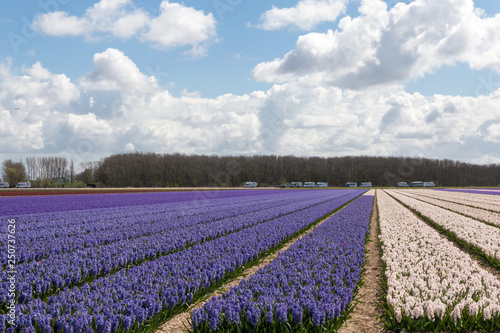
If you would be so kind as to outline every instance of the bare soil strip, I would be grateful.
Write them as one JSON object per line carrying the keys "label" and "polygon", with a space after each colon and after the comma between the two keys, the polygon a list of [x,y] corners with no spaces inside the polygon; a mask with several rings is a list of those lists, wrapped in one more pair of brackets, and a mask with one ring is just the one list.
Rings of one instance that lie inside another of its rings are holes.
{"label": "bare soil strip", "polygon": [[186,311],[175,316],[160,327],[155,333],[174,333],[187,332],[186,327],[190,327],[189,320],[194,309],[198,309],[200,308],[213,297],[220,296],[224,293],[230,290],[231,287],[236,286],[245,278],[256,273],[259,269],[264,267],[271,263],[279,254],[281,252],[285,251],[293,244],[300,239],[314,230],[338,212],[335,213],[320,221],[310,229],[286,243],[280,250],[262,259],[262,260],[259,264],[249,268],[242,273],[241,275],[222,286],[214,292],[193,305]]}
{"label": "bare soil strip", "polygon": [[362,277],[364,283],[361,287],[354,301],[356,303],[350,319],[345,322],[338,331],[340,333],[376,333],[387,332],[384,327],[383,323],[378,318],[384,314],[381,308],[377,303],[380,300],[382,292],[381,287],[382,275],[381,260],[379,255],[378,232],[378,213],[376,201],[377,197],[375,193],[373,212],[370,223],[370,229],[369,240],[366,245],[365,267],[365,271]]}

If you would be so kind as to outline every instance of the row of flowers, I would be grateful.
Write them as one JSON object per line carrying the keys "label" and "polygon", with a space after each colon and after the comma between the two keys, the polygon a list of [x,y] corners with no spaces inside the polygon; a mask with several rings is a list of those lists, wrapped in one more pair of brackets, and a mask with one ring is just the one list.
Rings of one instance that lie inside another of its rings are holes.
{"label": "row of flowers", "polygon": [[422,190],[413,190],[420,194],[456,203],[461,204],[472,207],[484,209],[489,210],[496,212],[500,212],[500,197],[492,195],[476,194],[471,193],[467,194],[460,192],[445,191],[431,190],[424,189]]}
{"label": "row of flowers", "polygon": [[423,195],[417,191],[399,191],[398,193],[426,202],[433,205],[453,211],[472,218],[477,219],[500,227],[500,213],[495,212],[488,210],[468,206],[444,200]]}
{"label": "row of flowers", "polygon": [[[28,262],[34,260],[40,260],[52,255],[76,251],[87,248],[161,233],[166,231],[218,220],[250,213],[268,208],[274,208],[285,205],[291,202],[303,202],[305,207],[319,202],[326,199],[317,195],[299,196],[289,192],[279,196],[270,194],[247,197],[226,198],[223,205],[220,200],[206,200],[202,202],[177,202],[171,203],[107,208],[23,215],[14,217],[18,222],[17,230],[18,240],[23,246],[17,255],[19,262]],[[5,248],[5,240],[0,239],[0,250]],[[0,264],[5,264],[6,258],[1,257]]]}
{"label": "row of flowers", "polygon": [[441,237],[439,233],[383,191],[378,191],[377,201],[379,214],[381,250],[383,254],[385,286],[386,325],[393,330],[459,331],[476,329],[492,331],[500,329],[500,281],[493,275],[483,269],[467,254],[460,250],[451,242]]}
{"label": "row of flowers", "polygon": [[[131,268],[121,270],[114,274],[95,279],[91,284],[85,284],[80,288],[65,289],[50,297],[44,302],[39,297],[17,307],[17,322],[16,331],[32,330],[36,327],[41,331],[87,332],[90,328],[98,332],[122,332],[130,330],[137,330],[147,322],[162,321],[184,305],[190,302],[231,275],[239,272],[246,265],[256,261],[263,255],[313,223],[318,219],[360,195],[362,190],[342,191],[338,198],[230,234],[216,239],[192,246],[181,251],[152,260]],[[5,315],[0,315],[0,326],[5,319]]]}
{"label": "row of flowers", "polygon": [[459,192],[471,194],[479,194],[496,195],[500,195],[500,190],[496,188],[484,188],[480,189],[439,189],[443,191]]}
{"label": "row of flowers", "polygon": [[0,216],[13,217],[23,214],[50,212],[80,210],[87,210],[97,208],[122,207],[180,202],[189,202],[195,204],[202,202],[208,199],[221,199],[239,197],[251,197],[255,195],[272,194],[274,190],[264,190],[257,192],[251,191],[223,190],[221,191],[186,191],[164,192],[136,193],[102,194],[72,195],[37,196],[3,197],[0,201]]}
{"label": "row of flowers", "polygon": [[389,191],[387,192],[396,198],[442,229],[447,233],[461,241],[478,249],[487,257],[494,262],[500,263],[500,228],[492,226],[459,214],[401,194],[395,191]]}
{"label": "row of flowers", "polygon": [[[106,245],[93,247],[86,247],[74,252],[56,254],[40,261],[33,261],[17,265],[18,301],[23,304],[33,298],[52,293],[59,289],[65,288],[109,274],[124,267],[135,264],[177,251],[185,247],[222,236],[275,218],[313,206],[323,201],[343,196],[351,192],[338,191],[327,193],[312,199],[310,193],[300,193],[295,191],[293,196],[286,196],[289,202],[284,205],[282,201],[274,202],[275,207],[262,209],[255,204],[246,207],[247,213],[223,219],[216,218],[211,214],[192,216],[180,220],[177,224],[169,219],[157,221],[164,229],[152,235],[131,239],[126,239]],[[4,304],[7,300],[9,283],[7,278],[9,274],[7,270],[2,270],[0,276],[2,281],[0,293],[0,304]],[[226,215],[233,216],[234,212],[225,208],[224,202],[219,202],[219,211],[224,211]],[[147,205],[134,208],[140,211],[152,211],[154,206]],[[52,244],[57,243],[57,239],[52,241],[48,239],[45,243],[48,249]],[[94,237],[88,233],[75,238],[81,238]],[[135,223],[140,224],[143,220],[139,219]],[[119,224],[113,218],[111,223]],[[240,207],[236,207],[237,212],[241,212]],[[263,207],[270,207],[267,203]]]}
{"label": "row of flowers", "polygon": [[195,332],[277,332],[282,331],[303,332],[321,332],[338,327],[340,319],[352,300],[364,261],[364,243],[369,230],[369,225],[373,202],[373,195],[363,195],[335,214],[316,229],[293,244],[288,250],[283,252],[271,263],[220,297],[213,298],[200,309],[193,312],[192,327]]}

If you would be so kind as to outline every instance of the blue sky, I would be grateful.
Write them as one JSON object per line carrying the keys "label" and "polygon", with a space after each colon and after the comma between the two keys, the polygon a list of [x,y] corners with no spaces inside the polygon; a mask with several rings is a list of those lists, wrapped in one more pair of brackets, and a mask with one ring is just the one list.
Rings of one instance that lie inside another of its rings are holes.
{"label": "blue sky", "polygon": [[98,1],[54,0],[29,0],[22,2],[4,1],[0,5],[0,110],[3,124],[0,128],[0,159],[52,155],[66,156],[77,163],[123,152],[142,151],[195,154],[292,154],[300,156],[397,155],[455,159],[478,163],[500,163],[500,100],[500,2],[489,0],[418,0],[412,1],[352,0],[249,1],[245,0],[169,1],[102,0]]}
{"label": "blue sky", "polygon": [[[122,50],[145,74],[156,74],[161,80],[161,84],[178,94],[184,89],[200,92],[202,96],[214,98],[225,93],[243,94],[258,90],[267,90],[272,85],[252,80],[251,71],[257,63],[281,57],[293,48],[297,39],[304,32],[296,29],[288,29],[271,32],[254,28],[248,28],[248,24],[257,24],[261,14],[275,6],[280,7],[290,6],[290,1],[246,1],[242,0],[201,2],[197,1],[183,1],[185,5],[213,14],[218,23],[217,32],[221,40],[210,46],[210,51],[206,57],[194,58],[183,55],[185,48],[165,50],[160,50],[147,46],[134,39],[122,40],[106,36],[100,40],[87,43],[79,37],[55,38],[32,31],[28,26],[38,14],[57,9],[79,16],[96,2],[90,1],[53,0],[49,1],[31,0],[24,2],[30,4],[22,6],[13,2],[4,2],[0,5],[3,13],[0,26],[3,36],[1,53],[2,59],[12,57],[14,66],[21,68],[38,61],[53,73],[63,73],[75,80],[92,69],[92,55],[111,47]],[[474,95],[481,76],[486,78],[491,71],[479,71],[470,69],[467,65],[461,64],[443,68],[425,76],[405,82],[407,91],[431,95],[435,93],[447,94]],[[500,12],[500,1],[483,0],[474,2],[477,7],[484,9],[487,15],[492,16]],[[153,14],[158,14],[160,1],[134,1],[135,6]],[[348,2],[345,15],[357,16],[360,0]],[[336,27],[338,20],[332,23],[319,24],[315,31],[325,31]],[[13,43],[8,37],[8,33],[14,33],[22,38]],[[398,1],[386,1],[390,8]]]}
{"label": "blue sky", "polygon": [[[125,40],[106,36],[100,40],[87,43],[80,37],[69,37],[55,38],[36,32],[28,35],[28,44],[20,41],[13,43],[6,37],[10,31],[22,37],[28,22],[32,23],[35,15],[45,12],[46,6],[39,6],[39,0],[31,0],[29,5],[21,6],[12,2],[1,4],[3,15],[1,29],[4,37],[1,58],[12,57],[16,66],[30,65],[37,60],[53,73],[64,73],[72,79],[76,79],[93,69],[92,57],[95,53],[103,51],[110,47],[120,49],[146,74],[155,74],[161,78],[161,83],[178,94],[181,90],[198,91],[205,97],[215,97],[226,93],[243,94],[258,90],[268,89],[271,85],[260,83],[252,79],[250,72],[256,63],[282,56],[292,48],[301,32],[285,30],[269,33],[259,29],[248,28],[248,24],[257,24],[261,14],[272,7],[267,1],[213,1],[209,2],[191,1],[184,1],[185,6],[193,7],[206,13],[212,13],[217,21],[217,33],[220,40],[211,45],[206,57],[194,57],[183,54],[189,47],[166,49],[156,49],[133,38]],[[80,16],[96,2],[89,1],[60,1],[54,0],[48,8],[58,8],[72,15]],[[160,1],[134,1],[134,6],[143,9],[152,14],[158,14]],[[274,4],[286,6],[287,1],[279,1]],[[169,86],[168,83],[175,83],[175,87]]]}

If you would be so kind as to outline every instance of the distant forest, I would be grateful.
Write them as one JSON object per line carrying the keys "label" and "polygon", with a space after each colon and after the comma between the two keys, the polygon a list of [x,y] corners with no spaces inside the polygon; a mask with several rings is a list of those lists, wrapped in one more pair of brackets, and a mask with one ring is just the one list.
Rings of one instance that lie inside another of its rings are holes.
{"label": "distant forest", "polygon": [[64,157],[27,157],[25,163],[5,159],[1,165],[2,181],[8,182],[12,187],[22,181],[31,181],[34,187],[56,187],[64,184],[68,187],[84,187],[89,184],[107,187],[238,187],[249,181],[257,182],[261,186],[274,186],[296,182],[328,182],[329,186],[336,187],[344,186],[348,182],[372,182],[373,186],[395,186],[396,182],[431,181],[438,186],[500,186],[500,164],[479,165],[449,160],[425,159],[427,158],[354,156],[325,158],[265,155],[255,156],[218,156],[144,153],[133,153],[112,155],[96,162],[80,163],[80,173],[76,173],[73,161],[69,161]]}
{"label": "distant forest", "polygon": [[331,157],[327,158],[315,157],[276,156],[272,155],[258,156],[218,156],[141,153],[134,153],[113,155],[91,164],[76,178],[86,182],[96,181],[108,187],[148,187],[152,186],[163,187],[237,187],[248,181],[258,182],[260,186],[273,186],[298,181],[328,182],[329,186],[344,186],[346,182],[372,182],[374,186],[394,186],[399,181],[433,181],[438,186],[500,186],[500,164],[479,165],[449,160],[442,160],[413,157],[379,157],[363,156]]}

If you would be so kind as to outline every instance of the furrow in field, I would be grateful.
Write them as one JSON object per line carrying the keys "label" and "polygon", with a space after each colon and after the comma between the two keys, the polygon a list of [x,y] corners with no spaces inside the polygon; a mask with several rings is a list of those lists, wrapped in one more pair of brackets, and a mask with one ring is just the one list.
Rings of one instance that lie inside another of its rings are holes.
{"label": "furrow in field", "polygon": [[373,211],[370,223],[369,239],[365,246],[365,264],[361,279],[362,283],[358,293],[353,302],[355,304],[351,315],[339,329],[337,333],[385,333],[387,332],[380,318],[383,317],[384,313],[380,304],[380,300],[382,296],[382,268],[380,254],[380,249],[378,239],[379,232],[378,217],[377,198],[379,190],[368,193],[374,195]]}

